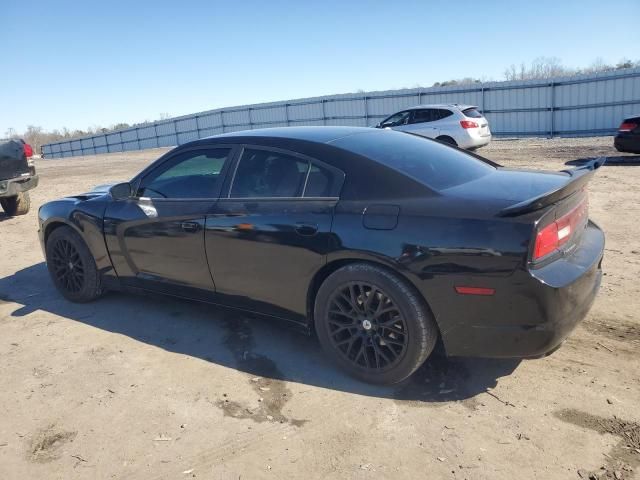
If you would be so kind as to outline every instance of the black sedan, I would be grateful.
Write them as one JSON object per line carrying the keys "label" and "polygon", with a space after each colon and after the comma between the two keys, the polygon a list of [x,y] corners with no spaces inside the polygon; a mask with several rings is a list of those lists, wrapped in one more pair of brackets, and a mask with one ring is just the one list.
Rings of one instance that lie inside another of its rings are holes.
{"label": "black sedan", "polygon": [[635,115],[637,116],[628,117],[623,120],[614,139],[614,146],[618,151],[623,152],[636,153],[640,154],[640,115]]}
{"label": "black sedan", "polygon": [[173,149],[128,182],[44,204],[39,211],[39,233],[52,279],[59,291],[70,301],[84,302],[96,299],[105,290],[149,291],[222,305],[283,319],[316,334],[326,353],[351,374],[367,382],[392,383],[408,377],[426,360],[439,340],[448,356],[539,357],[556,349],[588,311],[599,288],[605,235],[588,217],[586,185],[601,162],[596,160],[578,169],[556,173],[533,172],[503,168],[479,156],[420,137],[395,131],[340,127],[301,127],[236,132],[195,141]]}

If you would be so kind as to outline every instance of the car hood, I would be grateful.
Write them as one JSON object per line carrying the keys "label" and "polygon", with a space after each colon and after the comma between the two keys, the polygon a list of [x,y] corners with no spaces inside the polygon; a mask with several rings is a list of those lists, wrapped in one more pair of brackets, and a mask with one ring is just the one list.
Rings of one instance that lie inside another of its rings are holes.
{"label": "car hood", "polygon": [[101,184],[96,186],[92,189],[87,192],[75,195],[72,195],[66,198],[72,199],[76,201],[84,201],[106,195],[109,193],[109,189],[114,185],[118,184],[120,182],[113,182],[111,183]]}
{"label": "car hood", "polygon": [[87,193],[94,194],[104,194],[108,193],[110,188],[121,182],[114,182],[110,183],[102,184],[96,186],[91,190]]}

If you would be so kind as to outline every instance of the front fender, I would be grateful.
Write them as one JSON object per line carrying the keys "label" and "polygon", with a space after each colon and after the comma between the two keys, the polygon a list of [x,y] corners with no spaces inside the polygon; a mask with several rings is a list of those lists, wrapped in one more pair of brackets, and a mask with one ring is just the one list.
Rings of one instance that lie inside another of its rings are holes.
{"label": "front fender", "polygon": [[47,238],[55,228],[65,225],[77,232],[85,242],[95,260],[98,271],[103,278],[113,277],[117,279],[105,242],[103,231],[103,217],[106,209],[107,201],[105,197],[96,197],[87,199],[71,197],[47,203],[40,207],[38,215],[39,221],[39,236],[42,248],[46,258],[45,249]]}

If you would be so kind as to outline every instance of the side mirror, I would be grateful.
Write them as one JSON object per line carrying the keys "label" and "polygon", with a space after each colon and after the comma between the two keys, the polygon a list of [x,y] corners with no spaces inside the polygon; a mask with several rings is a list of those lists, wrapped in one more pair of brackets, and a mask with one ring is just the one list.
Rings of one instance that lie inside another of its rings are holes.
{"label": "side mirror", "polygon": [[114,200],[124,200],[132,196],[132,185],[128,182],[119,183],[114,185],[110,187],[109,192],[111,196]]}
{"label": "side mirror", "polygon": [[377,123],[374,127],[375,128],[381,128],[381,122]]}

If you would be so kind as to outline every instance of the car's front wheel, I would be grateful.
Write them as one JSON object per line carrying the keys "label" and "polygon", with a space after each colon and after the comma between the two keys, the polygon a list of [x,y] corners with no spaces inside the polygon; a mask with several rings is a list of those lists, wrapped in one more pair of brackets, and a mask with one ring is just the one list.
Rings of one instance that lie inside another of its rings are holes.
{"label": "car's front wheel", "polygon": [[364,263],[356,263],[340,268],[329,276],[320,287],[316,298],[314,314],[316,331],[322,347],[334,361],[354,377],[370,383],[389,384],[401,381],[410,375],[423,363],[433,350],[437,339],[438,330],[434,320],[424,302],[405,280],[384,268]]}
{"label": "car's front wheel", "polygon": [[48,269],[53,282],[60,293],[70,301],[83,303],[93,300],[101,295],[102,291],[100,279],[94,259],[83,239],[71,228],[67,226],[62,226],[55,229],[49,236],[46,243],[46,257]]}

